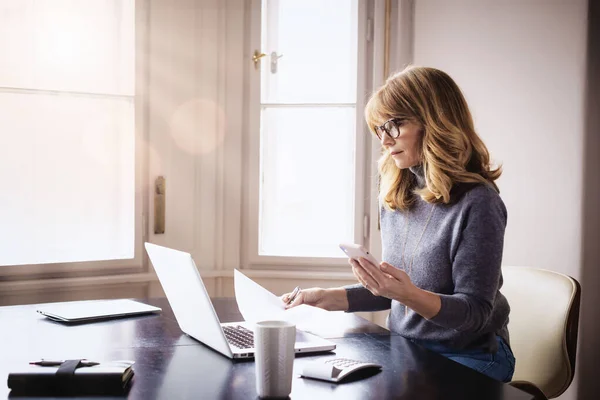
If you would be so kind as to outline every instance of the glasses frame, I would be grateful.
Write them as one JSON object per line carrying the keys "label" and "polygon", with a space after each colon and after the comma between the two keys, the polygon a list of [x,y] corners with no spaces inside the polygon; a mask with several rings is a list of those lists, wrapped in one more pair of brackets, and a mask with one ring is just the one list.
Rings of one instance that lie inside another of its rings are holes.
{"label": "glasses frame", "polygon": [[[381,141],[383,137],[382,130],[389,138],[396,140],[400,135],[399,122],[406,120],[406,118],[394,117],[386,121],[382,124],[374,127],[375,134]],[[390,122],[396,129],[396,134],[395,136],[390,133],[392,127],[389,126]]]}

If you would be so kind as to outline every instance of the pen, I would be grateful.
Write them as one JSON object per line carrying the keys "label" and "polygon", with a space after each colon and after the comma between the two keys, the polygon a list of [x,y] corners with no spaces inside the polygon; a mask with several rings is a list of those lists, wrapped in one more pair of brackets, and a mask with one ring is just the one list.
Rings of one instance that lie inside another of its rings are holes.
{"label": "pen", "polygon": [[286,304],[289,305],[293,302],[300,292],[301,290],[299,286],[296,286],[289,297],[289,298]]}
{"label": "pen", "polygon": [[[46,360],[42,359],[42,360],[33,361],[29,362],[30,365],[45,366],[58,366],[62,365],[64,361],[62,360]],[[83,360],[81,362],[81,366],[90,366],[99,365],[99,363],[98,362]]]}

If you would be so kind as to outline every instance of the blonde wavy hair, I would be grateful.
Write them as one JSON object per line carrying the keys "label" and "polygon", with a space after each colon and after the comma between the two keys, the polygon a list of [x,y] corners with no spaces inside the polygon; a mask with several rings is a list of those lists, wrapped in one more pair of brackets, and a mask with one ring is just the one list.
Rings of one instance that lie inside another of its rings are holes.
{"label": "blonde wavy hair", "polygon": [[379,176],[379,196],[383,206],[391,210],[406,210],[415,202],[415,194],[430,203],[442,203],[447,204],[451,202],[451,191],[456,183],[482,183],[491,185],[495,190],[499,191],[494,181],[499,178],[502,172],[501,167],[492,169],[488,149],[475,131],[471,114],[463,94],[451,77],[444,72],[434,68],[410,66],[388,78],[384,85],[372,95],[365,108],[365,117],[370,130],[375,134],[375,127],[392,118],[404,118],[420,124],[423,128],[422,140],[420,150],[426,185],[421,189],[415,188],[416,181],[411,171],[399,169],[388,152],[382,150],[382,155],[378,162]]}

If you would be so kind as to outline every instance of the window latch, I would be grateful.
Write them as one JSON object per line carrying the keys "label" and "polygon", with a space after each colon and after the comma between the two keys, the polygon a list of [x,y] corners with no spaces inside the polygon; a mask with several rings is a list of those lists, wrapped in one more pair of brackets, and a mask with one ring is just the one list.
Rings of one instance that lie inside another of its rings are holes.
{"label": "window latch", "polygon": [[257,50],[255,50],[252,59],[254,63],[255,68],[258,69],[258,66],[260,59],[268,55]]}
{"label": "window latch", "polygon": [[270,55],[271,60],[270,65],[270,69],[272,74],[278,73],[277,72],[278,66],[278,62],[279,58],[283,57],[283,54],[278,55],[277,52],[273,51]]}
{"label": "window latch", "polygon": [[258,69],[260,61],[263,57],[270,57],[270,70],[273,74],[277,73],[278,66],[278,62],[279,58],[283,57],[283,54],[278,54],[275,50],[268,55],[259,51],[260,50],[255,50],[252,58],[255,68]]}

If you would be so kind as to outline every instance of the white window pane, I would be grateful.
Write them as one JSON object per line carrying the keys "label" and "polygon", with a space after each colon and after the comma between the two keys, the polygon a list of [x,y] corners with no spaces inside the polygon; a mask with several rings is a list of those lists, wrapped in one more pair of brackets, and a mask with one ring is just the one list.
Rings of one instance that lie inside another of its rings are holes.
{"label": "white window pane", "polygon": [[261,152],[261,172],[263,179],[260,193],[261,199],[259,250],[259,255],[322,257],[339,257],[338,243],[345,241],[353,241],[354,233],[355,159],[354,155],[355,137],[355,107],[277,107],[262,109]]}
{"label": "white window pane", "polygon": [[0,87],[7,87],[134,95],[134,0],[0,0]]}
{"label": "white window pane", "polygon": [[265,0],[263,12],[262,50],[268,54],[275,52],[284,56],[277,60],[277,69],[275,73],[271,72],[270,57],[265,58],[262,62],[262,103],[354,103],[356,99],[357,73],[357,0],[339,0],[333,1],[311,0]]}
{"label": "white window pane", "polygon": [[134,258],[134,198],[135,194],[134,133],[134,110],[133,99],[108,98],[94,98],[81,96],[11,93],[0,93],[0,171],[0,181],[3,185],[0,201],[0,220],[3,228],[0,232],[0,265],[29,264]]}

